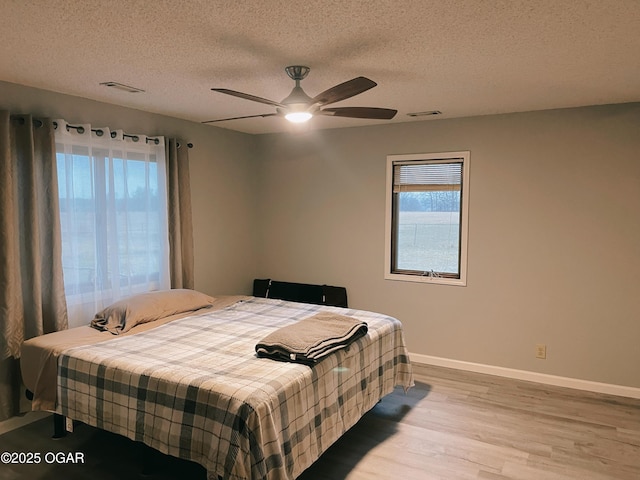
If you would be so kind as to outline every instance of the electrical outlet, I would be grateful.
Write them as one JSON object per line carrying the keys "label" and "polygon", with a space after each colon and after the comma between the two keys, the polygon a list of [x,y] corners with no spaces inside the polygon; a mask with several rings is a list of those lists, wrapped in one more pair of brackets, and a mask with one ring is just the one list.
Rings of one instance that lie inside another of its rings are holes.
{"label": "electrical outlet", "polygon": [[536,347],[536,358],[541,359],[546,359],[546,345],[544,344],[537,344]]}

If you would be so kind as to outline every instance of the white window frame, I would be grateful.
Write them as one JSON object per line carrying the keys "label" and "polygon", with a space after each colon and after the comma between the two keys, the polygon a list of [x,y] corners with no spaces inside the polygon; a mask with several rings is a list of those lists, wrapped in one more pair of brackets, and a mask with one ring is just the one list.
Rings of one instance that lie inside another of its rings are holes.
{"label": "white window frame", "polygon": [[[465,151],[452,152],[394,155],[387,155],[386,192],[385,246],[385,267],[384,279],[389,280],[462,286],[467,286],[467,261],[468,237],[469,191],[470,151]],[[453,160],[460,161],[462,158],[462,178],[460,232],[460,278],[450,278],[427,274],[423,275],[392,273],[392,259],[393,211],[393,170],[395,164],[416,161],[442,161]]]}

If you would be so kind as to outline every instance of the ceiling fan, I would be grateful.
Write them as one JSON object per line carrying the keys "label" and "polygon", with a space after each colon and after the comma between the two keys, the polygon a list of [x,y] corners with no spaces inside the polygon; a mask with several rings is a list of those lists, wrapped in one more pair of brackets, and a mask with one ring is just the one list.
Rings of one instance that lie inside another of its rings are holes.
{"label": "ceiling fan", "polygon": [[289,95],[280,102],[275,101],[236,91],[223,88],[212,88],[211,90],[225,94],[276,107],[276,112],[261,114],[235,117],[206,121],[201,123],[210,123],[249,118],[279,116],[283,116],[292,123],[304,123],[316,115],[385,120],[392,119],[398,110],[384,108],[370,107],[347,107],[323,108],[327,105],[344,100],[364,92],[376,86],[376,82],[361,76],[337,85],[330,88],[312,98],[307,95],[300,86],[300,81],[304,79],[311,70],[308,66],[286,66],[285,71],[291,79],[295,81],[295,86]]}

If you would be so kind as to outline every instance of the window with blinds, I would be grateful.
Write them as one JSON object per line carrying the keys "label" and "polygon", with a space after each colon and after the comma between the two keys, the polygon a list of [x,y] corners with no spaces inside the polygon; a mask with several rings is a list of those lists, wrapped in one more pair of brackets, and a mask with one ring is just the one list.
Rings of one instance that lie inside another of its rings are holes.
{"label": "window with blinds", "polygon": [[451,152],[443,154],[393,155],[388,157],[387,190],[387,231],[385,277],[389,279],[466,285],[466,255],[469,152]]}

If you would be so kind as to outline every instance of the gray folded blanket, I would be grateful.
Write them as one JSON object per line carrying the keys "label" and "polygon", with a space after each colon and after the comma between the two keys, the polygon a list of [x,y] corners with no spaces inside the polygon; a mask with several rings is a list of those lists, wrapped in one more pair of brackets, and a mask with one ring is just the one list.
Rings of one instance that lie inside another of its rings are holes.
{"label": "gray folded blanket", "polygon": [[313,365],[331,353],[346,346],[367,333],[368,329],[366,322],[347,316],[326,312],[322,312],[281,328],[264,337],[255,347],[257,356],[279,360]]}

